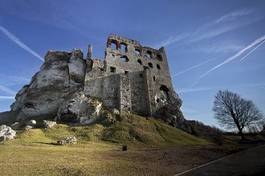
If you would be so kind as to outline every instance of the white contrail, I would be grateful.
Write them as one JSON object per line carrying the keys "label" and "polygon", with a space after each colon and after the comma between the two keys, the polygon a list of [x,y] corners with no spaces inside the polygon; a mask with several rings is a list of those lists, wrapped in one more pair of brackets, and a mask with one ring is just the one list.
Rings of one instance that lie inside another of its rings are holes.
{"label": "white contrail", "polygon": [[[243,17],[252,15],[255,10],[256,9],[240,9],[242,10],[237,10],[224,15],[208,23],[203,24],[198,27],[195,31],[183,34],[179,34],[175,36],[171,36],[165,40],[154,46],[168,46],[181,41],[183,45],[183,43],[192,43],[211,38],[216,37],[225,33],[236,29],[250,24],[260,20],[264,19],[264,17],[258,17],[248,18],[244,20],[243,18]],[[231,24],[230,25],[231,22],[235,22]]]}
{"label": "white contrail", "polygon": [[0,96],[0,99],[15,99],[15,97],[13,96]]}
{"label": "white contrail", "polygon": [[173,75],[173,77],[176,77],[187,72],[197,68],[206,64],[209,63],[209,62],[214,60],[217,59],[217,58],[213,59],[209,59],[203,62],[192,66],[188,68]]}
{"label": "white contrail", "polygon": [[16,92],[9,88],[5,86],[1,85],[0,86],[0,91],[2,91],[11,95],[15,95],[16,93]]}
{"label": "white contrail", "polygon": [[255,47],[253,49],[240,59],[240,61],[245,60],[243,59],[247,58],[247,56],[248,56],[262,45],[265,43],[265,40],[263,41]]}
{"label": "white contrail", "polygon": [[[259,45],[260,43],[264,42],[265,38],[265,35],[257,39],[253,42],[238,52],[234,55],[226,59],[226,60],[219,64],[215,66],[206,72],[201,75],[200,74],[199,80],[194,83],[193,86],[199,82],[202,78],[206,76],[213,71],[234,60],[244,53],[245,52],[258,44],[260,47],[262,45]],[[258,48],[255,48],[252,50],[256,49]]]}
{"label": "white contrail", "polygon": [[8,37],[9,39],[15,43],[20,47],[28,52],[39,59],[39,60],[44,61],[44,59],[38,54],[30,48],[25,44],[18,38],[13,34],[7,30],[7,29],[0,25],[0,31]]}
{"label": "white contrail", "polygon": [[179,88],[178,93],[182,94],[183,93],[187,93],[196,92],[209,91],[214,89],[216,88],[210,87],[203,87],[201,88],[188,88],[180,89]]}

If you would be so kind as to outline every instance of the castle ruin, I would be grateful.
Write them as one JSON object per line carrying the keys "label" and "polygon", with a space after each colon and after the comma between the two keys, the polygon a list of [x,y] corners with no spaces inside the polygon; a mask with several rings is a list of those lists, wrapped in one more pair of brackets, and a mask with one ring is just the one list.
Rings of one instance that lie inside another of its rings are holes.
{"label": "castle ruin", "polygon": [[[20,121],[32,119],[63,119],[62,115],[69,120],[84,118],[89,119],[89,109],[88,104],[84,104],[84,99],[88,100],[90,96],[101,101],[104,107],[106,107],[110,110],[117,109],[121,112],[130,112],[145,116],[162,118],[169,123],[175,125],[177,119],[182,119],[183,116],[180,109],[181,104],[181,100],[175,92],[173,88],[168,65],[166,53],[163,47],[157,50],[149,47],[143,46],[137,41],[114,35],[110,35],[107,40],[104,59],[97,59],[92,57],[92,48],[90,45],[86,57],[84,58],[82,51],[77,48],[70,52],[60,51],[48,51],[45,57],[45,61],[38,72],[33,76],[31,82],[23,87],[16,95],[16,100],[11,106],[11,111],[17,115],[15,120]],[[79,95],[74,94],[79,93]]]}
{"label": "castle ruin", "polygon": [[107,45],[105,51],[105,56],[104,60],[95,59],[88,58],[92,56],[91,49],[89,49],[87,61],[87,68],[85,77],[84,90],[86,94],[94,97],[98,97],[103,101],[104,105],[110,108],[116,108],[122,111],[128,111],[147,116],[155,116],[157,112],[170,100],[172,94],[175,94],[172,84],[165,50],[163,47],[157,50],[149,47],[143,46],[137,41],[114,35],[110,35],[107,40]]}

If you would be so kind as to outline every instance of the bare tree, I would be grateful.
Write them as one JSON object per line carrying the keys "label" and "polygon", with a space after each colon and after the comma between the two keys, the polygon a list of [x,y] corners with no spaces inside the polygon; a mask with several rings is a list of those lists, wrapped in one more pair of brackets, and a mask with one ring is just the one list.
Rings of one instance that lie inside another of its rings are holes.
{"label": "bare tree", "polygon": [[219,124],[228,129],[237,129],[239,134],[241,137],[241,139],[244,139],[244,135],[243,131],[245,128],[249,128],[254,125],[262,119],[263,117],[262,113],[261,113],[252,101],[241,98],[238,94],[226,90],[224,91],[219,91],[215,97],[214,105],[213,110],[215,114],[215,118],[218,120]]}

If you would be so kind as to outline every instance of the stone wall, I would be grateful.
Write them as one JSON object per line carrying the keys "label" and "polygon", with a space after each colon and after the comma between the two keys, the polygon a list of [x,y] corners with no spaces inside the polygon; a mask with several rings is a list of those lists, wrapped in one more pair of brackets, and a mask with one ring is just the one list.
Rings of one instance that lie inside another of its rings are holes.
{"label": "stone wall", "polygon": [[129,77],[130,77],[131,92],[132,111],[141,115],[145,115],[146,116],[150,115],[149,111],[148,94],[146,85],[146,81],[145,72],[143,71],[138,72],[130,73]]}
{"label": "stone wall", "polygon": [[115,108],[120,109],[120,75],[118,74],[114,75],[111,75],[97,78],[97,79],[86,80],[85,84],[84,89],[85,94],[87,95],[101,99],[104,105],[105,106],[111,109],[111,108]]}
{"label": "stone wall", "polygon": [[105,57],[104,61],[94,59],[90,61],[87,70],[84,89],[87,94],[93,96],[101,98],[105,105],[111,108],[115,107],[121,110],[134,112],[142,115],[151,116],[155,115],[158,110],[169,102],[169,95],[174,94],[177,99],[178,97],[173,88],[166,56],[164,48],[156,49],[148,47],[142,46],[138,41],[129,39],[115,35],[110,35],[107,41],[107,45],[105,51]]}

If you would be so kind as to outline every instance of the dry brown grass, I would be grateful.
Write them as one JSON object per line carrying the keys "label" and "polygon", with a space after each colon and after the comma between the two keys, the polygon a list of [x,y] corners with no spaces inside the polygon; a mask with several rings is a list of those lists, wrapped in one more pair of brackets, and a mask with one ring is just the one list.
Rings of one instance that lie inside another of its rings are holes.
{"label": "dry brown grass", "polygon": [[139,148],[129,145],[128,148],[129,150],[125,152],[121,150],[121,146],[116,144],[98,143],[91,142],[86,144],[80,144],[72,146],[59,146],[48,144],[36,144],[24,145],[4,144],[0,145],[0,166],[1,174],[6,175],[46,175],[50,176],[59,175],[127,175],[171,175],[197,165],[219,157],[223,155],[223,152],[210,146],[177,146],[166,149],[156,148]]}
{"label": "dry brown grass", "polygon": [[[70,127],[66,125],[59,125],[55,128],[47,130],[41,129],[33,129],[29,131],[18,133],[18,138],[0,145],[0,175],[29,175],[36,176],[36,175],[55,176],[106,175],[170,175],[221,156],[224,153],[220,150],[216,150],[215,146],[203,139],[198,138],[156,120],[147,120],[139,116],[128,116],[128,118],[111,126],[105,127],[99,124],[91,126],[75,127]],[[56,140],[69,135],[73,135],[77,137],[79,141],[78,145],[61,146],[55,145]],[[120,147],[124,144],[128,144],[128,151],[122,151]]]}

